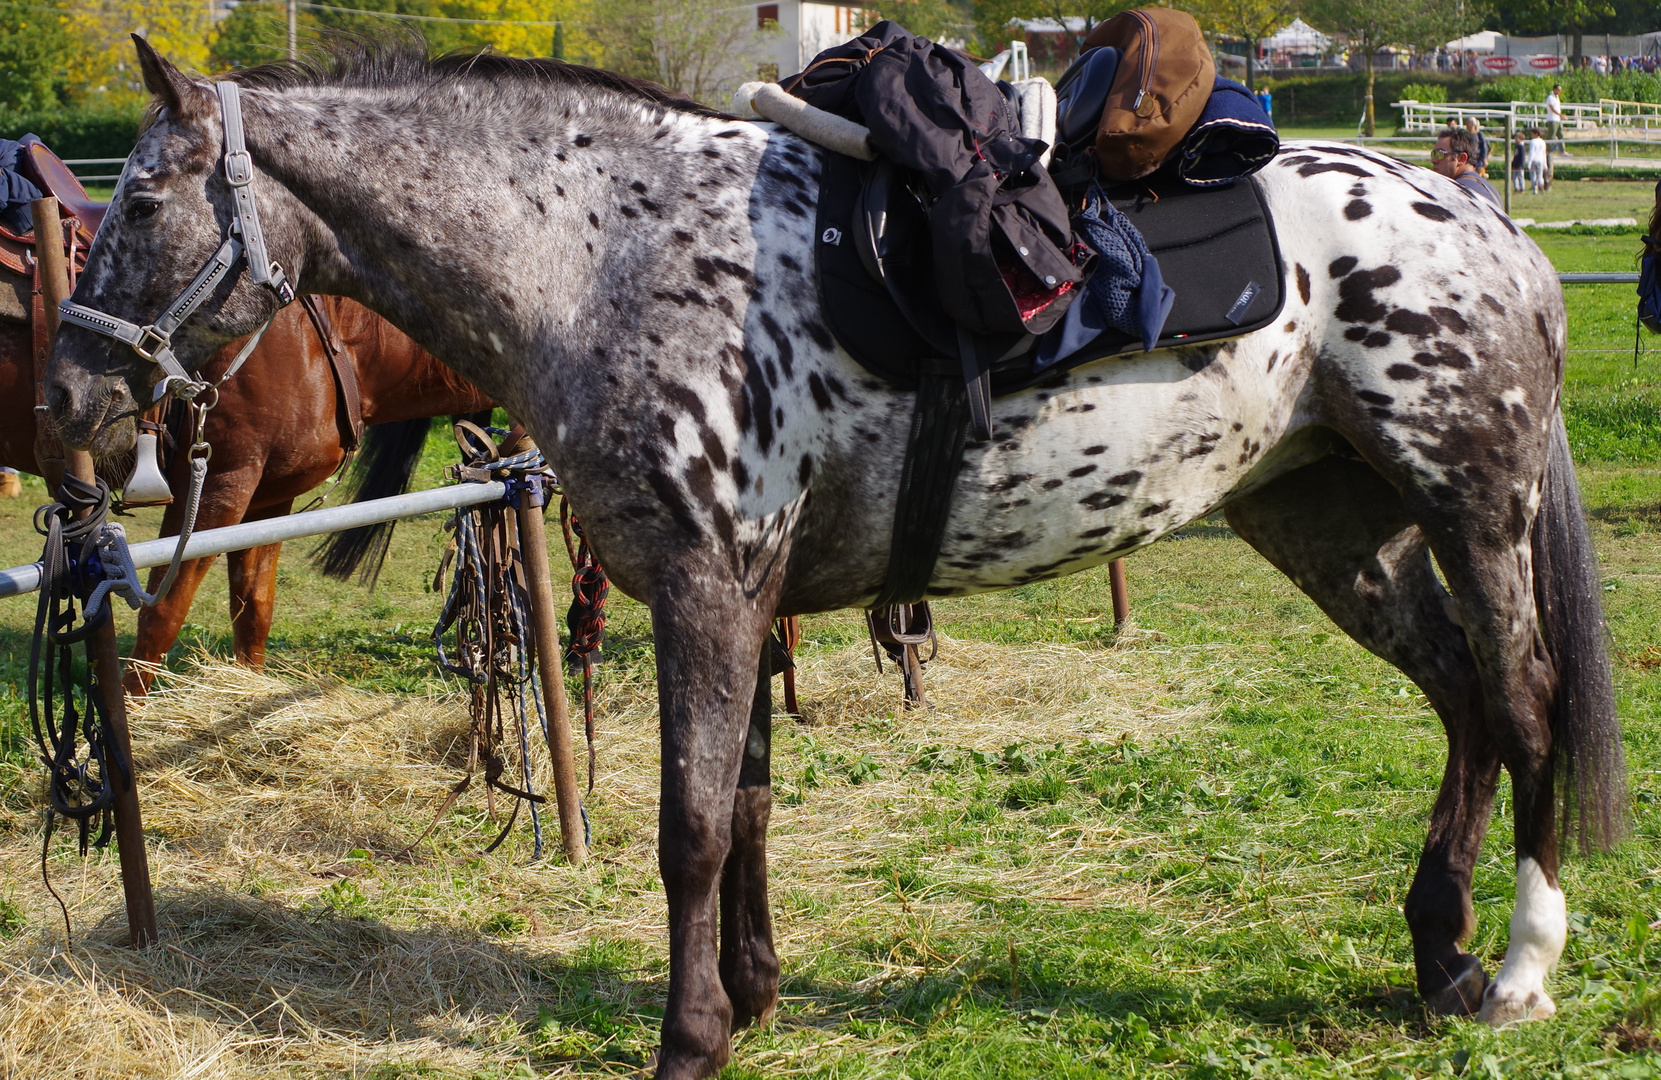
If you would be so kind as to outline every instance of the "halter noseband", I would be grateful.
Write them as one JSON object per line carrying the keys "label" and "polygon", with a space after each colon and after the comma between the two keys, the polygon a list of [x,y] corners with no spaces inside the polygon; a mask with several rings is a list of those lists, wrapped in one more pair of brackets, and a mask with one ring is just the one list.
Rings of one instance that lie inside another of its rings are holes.
{"label": "halter noseband", "polygon": [[[173,353],[170,335],[197,310],[214,288],[232,272],[245,255],[251,280],[270,289],[284,307],[294,299],[294,290],[280,265],[268,257],[251,186],[253,170],[251,157],[245,146],[238,83],[227,80],[215,83],[222,114],[225,174],[233,194],[234,223],[222,244],[197,273],[192,281],[153,323],[144,326],[65,300],[58,307],[62,319],[128,345],[143,359],[158,364],[166,376],[154,392],[157,400],[170,390],[188,400],[207,386],[192,377]],[[261,328],[232,364],[227,377],[240,366],[265,328]]]}

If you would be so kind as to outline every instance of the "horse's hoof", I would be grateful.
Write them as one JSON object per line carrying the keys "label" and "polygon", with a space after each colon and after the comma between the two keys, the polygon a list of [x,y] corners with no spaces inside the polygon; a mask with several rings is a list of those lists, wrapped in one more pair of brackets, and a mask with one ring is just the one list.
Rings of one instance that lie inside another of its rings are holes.
{"label": "horse's hoof", "polygon": [[770,997],[760,1004],[741,1005],[735,997],[732,1030],[734,1034],[752,1024],[763,1027],[772,1023],[778,1000],[778,992],[774,989]]}
{"label": "horse's hoof", "polygon": [[705,1080],[719,1075],[730,1055],[721,1055],[718,1060],[714,1055],[700,1055],[681,1053],[666,1053],[660,1048],[647,1064],[656,1080]]}
{"label": "horse's hoof", "polygon": [[1532,991],[1521,997],[1503,996],[1494,992],[1500,984],[1496,983],[1485,997],[1478,1018],[1493,1027],[1502,1028],[1529,1021],[1549,1019],[1556,1014],[1557,1008],[1553,1000],[1542,990]]}
{"label": "horse's hoof", "polygon": [[1458,971],[1449,971],[1450,983],[1441,989],[1425,996],[1425,1004],[1432,1013],[1451,1016],[1466,1016],[1475,1012],[1484,1000],[1484,994],[1489,984],[1487,975],[1478,959],[1470,954],[1461,954],[1458,960],[1459,967]]}

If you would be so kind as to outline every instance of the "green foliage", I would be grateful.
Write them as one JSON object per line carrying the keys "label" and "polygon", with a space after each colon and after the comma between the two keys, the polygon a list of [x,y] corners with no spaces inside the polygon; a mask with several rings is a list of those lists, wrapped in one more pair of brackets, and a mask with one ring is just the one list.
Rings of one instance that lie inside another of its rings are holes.
{"label": "green foliage", "polygon": [[15,139],[26,133],[34,132],[61,158],[123,157],[130,152],[136,141],[143,111],[142,106],[134,104],[85,108],[63,107],[24,111],[0,111],[0,136]]}
{"label": "green foliage", "polygon": [[[981,5],[960,4],[954,0],[875,0],[859,7],[864,14],[866,28],[886,19],[895,21],[911,32],[934,41],[972,38],[976,30],[976,15]],[[993,43],[987,42],[986,48],[993,49]]]}
{"label": "green foliage", "polygon": [[[973,6],[973,21],[984,47],[989,50],[1001,50],[1014,35],[1007,27],[1015,18],[1060,20],[1081,17],[1089,25],[1103,21],[1122,10],[1135,6],[1118,0],[979,0]],[[1076,56],[1075,43],[1063,40],[1060,44],[1061,63],[1069,62]]]}
{"label": "green foliage", "polygon": [[[1313,74],[1261,79],[1259,84],[1270,89],[1274,96],[1275,122],[1280,126],[1354,126],[1362,112],[1366,82],[1364,73]],[[1418,95],[1436,90],[1444,95],[1439,101],[1473,100],[1478,80],[1460,76],[1439,76],[1424,72],[1383,72],[1376,74],[1375,98],[1381,117],[1394,101],[1416,96],[1420,101],[1432,99]]]}
{"label": "green foliage", "polygon": [[1559,77],[1509,76],[1483,81],[1477,89],[1477,100],[1492,102],[1524,101],[1543,102],[1554,83],[1563,85],[1562,100],[1569,102],[1596,103],[1601,99],[1661,103],[1661,75],[1636,72],[1601,74],[1588,71],[1566,72]]}
{"label": "green foliage", "polygon": [[[219,70],[241,69],[282,58],[287,53],[287,21],[283,5],[262,3],[245,3],[237,6],[220,23],[210,51],[210,65]],[[310,11],[300,11],[298,21],[303,40],[316,32],[317,20]]]}
{"label": "green foliage", "polygon": [[26,918],[22,909],[15,901],[5,897],[0,897],[0,940],[12,938],[18,935],[26,926]]}
{"label": "green foliage", "polygon": [[1445,84],[1415,82],[1403,86],[1399,93],[1399,100],[1411,100],[1428,103],[1444,103],[1448,101],[1448,90]]}
{"label": "green foliage", "polygon": [[76,44],[68,28],[67,9],[62,0],[37,0],[31,7],[8,7],[5,19],[0,19],[0,99],[9,109],[24,110],[46,109],[59,104],[68,85],[69,65]]}

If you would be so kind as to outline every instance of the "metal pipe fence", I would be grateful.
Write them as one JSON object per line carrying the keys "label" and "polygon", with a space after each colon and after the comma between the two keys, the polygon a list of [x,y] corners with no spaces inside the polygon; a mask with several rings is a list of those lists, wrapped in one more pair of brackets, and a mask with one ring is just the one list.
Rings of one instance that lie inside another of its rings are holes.
{"label": "metal pipe fence", "polygon": [[[201,531],[190,536],[183,558],[194,559],[410,517],[460,508],[503,499],[507,486],[501,481],[458,484],[375,500]],[[42,564],[38,562],[0,571],[0,598],[30,593],[40,588]],[[130,545],[129,550],[136,568],[142,569],[169,563],[178,544],[175,536]]]}

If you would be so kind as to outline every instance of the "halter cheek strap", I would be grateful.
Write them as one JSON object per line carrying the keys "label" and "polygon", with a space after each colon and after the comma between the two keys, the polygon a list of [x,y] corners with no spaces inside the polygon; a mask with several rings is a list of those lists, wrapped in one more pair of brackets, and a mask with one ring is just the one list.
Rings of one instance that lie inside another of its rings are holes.
{"label": "halter cheek strap", "polygon": [[[208,385],[193,378],[173,353],[171,336],[246,256],[250,279],[272,290],[282,307],[294,300],[294,289],[280,265],[268,258],[251,186],[253,174],[252,159],[245,146],[238,84],[229,80],[215,83],[223,118],[225,175],[233,193],[234,222],[229,235],[181,293],[152,324],[142,325],[66,300],[59,305],[60,318],[130,346],[143,359],[157,364],[166,376],[154,391],[157,401],[169,391],[190,400]],[[223,378],[229,378],[241,366],[264,331],[263,325],[237,356]]]}

